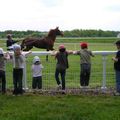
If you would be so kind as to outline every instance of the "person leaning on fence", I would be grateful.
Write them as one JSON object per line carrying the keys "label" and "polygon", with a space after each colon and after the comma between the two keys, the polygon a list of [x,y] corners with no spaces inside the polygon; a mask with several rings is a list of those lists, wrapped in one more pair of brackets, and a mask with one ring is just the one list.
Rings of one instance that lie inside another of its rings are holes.
{"label": "person leaning on fence", "polygon": [[11,59],[10,58],[10,57],[8,53],[4,54],[3,50],[4,49],[0,48],[0,83],[2,88],[0,88],[2,93],[2,94],[6,93],[6,81],[5,68],[5,60]]}
{"label": "person leaning on fence", "polygon": [[115,57],[112,58],[112,59],[114,62],[114,66],[116,77],[116,91],[115,95],[119,95],[120,97],[120,40],[115,43],[118,50]]}
{"label": "person leaning on fence", "polygon": [[[74,53],[71,51],[66,51],[66,49],[64,45],[60,45],[59,48],[59,50],[56,54],[55,52],[55,57],[57,60],[56,68],[55,73],[55,78],[58,85],[58,89],[62,89],[64,93],[65,91],[64,92],[65,88],[65,82],[66,68],[67,70],[69,66],[68,63],[68,55]],[[61,80],[60,82],[59,73],[61,76]]]}
{"label": "person leaning on fence", "polygon": [[23,72],[25,60],[25,56],[26,56],[32,52],[29,52],[24,54],[22,53],[20,45],[15,45],[14,48],[13,63],[14,64],[13,71],[13,80],[14,88],[13,93],[14,95],[23,94],[22,81],[23,76]]}
{"label": "person leaning on fence", "polygon": [[34,89],[39,88],[37,89],[42,89],[42,72],[43,66],[39,57],[37,56],[35,56],[33,60],[33,64],[31,69],[32,69],[33,76],[32,85],[33,90]]}
{"label": "person leaning on fence", "polygon": [[89,82],[91,70],[91,56],[94,57],[93,53],[89,50],[88,49],[88,44],[85,42],[81,42],[83,43],[80,43],[81,50],[77,51],[74,51],[73,55],[74,54],[80,55],[80,64],[81,68],[80,77],[80,84],[83,89],[84,86],[84,88],[88,86],[89,86]]}

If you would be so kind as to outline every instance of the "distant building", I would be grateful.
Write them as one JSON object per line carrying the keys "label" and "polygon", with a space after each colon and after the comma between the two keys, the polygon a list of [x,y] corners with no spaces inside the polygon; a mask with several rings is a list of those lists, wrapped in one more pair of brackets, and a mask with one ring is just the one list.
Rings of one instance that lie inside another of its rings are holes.
{"label": "distant building", "polygon": [[118,33],[117,38],[120,38],[120,33]]}

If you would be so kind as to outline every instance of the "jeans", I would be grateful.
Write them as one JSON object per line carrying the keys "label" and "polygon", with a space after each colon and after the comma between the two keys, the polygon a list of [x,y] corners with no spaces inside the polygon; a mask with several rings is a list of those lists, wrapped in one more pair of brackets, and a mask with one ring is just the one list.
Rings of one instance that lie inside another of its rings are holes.
{"label": "jeans", "polygon": [[116,88],[117,92],[119,92],[120,94],[120,71],[115,70],[117,71],[115,71],[116,75]]}
{"label": "jeans", "polygon": [[59,77],[59,73],[61,76],[62,86],[62,90],[65,90],[65,80],[66,70],[64,69],[65,70],[60,70],[56,69],[55,74],[55,78],[58,85],[61,84]]}
{"label": "jeans", "polygon": [[17,95],[18,94],[22,94],[23,93],[22,84],[23,70],[24,69],[21,68],[17,69],[13,69],[13,79],[14,89],[13,94]]}
{"label": "jeans", "polygon": [[6,80],[5,71],[0,70],[0,78],[1,88],[2,86],[1,92],[4,93],[6,92]]}
{"label": "jeans", "polygon": [[39,77],[33,77],[32,86],[33,89],[39,88],[37,89],[42,89],[42,76],[37,76]]}
{"label": "jeans", "polygon": [[85,64],[81,64],[81,68],[80,77],[80,85],[83,86],[88,86],[89,84],[90,75],[91,69],[91,64],[89,64],[83,63]]}

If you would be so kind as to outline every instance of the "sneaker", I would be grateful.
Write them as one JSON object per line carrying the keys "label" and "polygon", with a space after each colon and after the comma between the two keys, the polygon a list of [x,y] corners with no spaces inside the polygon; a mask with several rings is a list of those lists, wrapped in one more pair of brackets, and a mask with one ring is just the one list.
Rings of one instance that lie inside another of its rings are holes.
{"label": "sneaker", "polygon": [[57,88],[57,90],[61,90],[62,89],[62,85],[60,83]]}
{"label": "sneaker", "polygon": [[66,94],[66,91],[64,90],[60,91],[63,93],[61,94]]}
{"label": "sneaker", "polygon": [[120,93],[119,92],[115,92],[114,95],[115,96],[120,96]]}

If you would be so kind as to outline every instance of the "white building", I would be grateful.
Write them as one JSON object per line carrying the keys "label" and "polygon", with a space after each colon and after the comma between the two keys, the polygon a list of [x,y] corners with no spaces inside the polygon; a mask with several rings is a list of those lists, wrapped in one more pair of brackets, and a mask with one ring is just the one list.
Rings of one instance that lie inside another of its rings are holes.
{"label": "white building", "polygon": [[118,33],[117,38],[120,38],[120,33]]}

